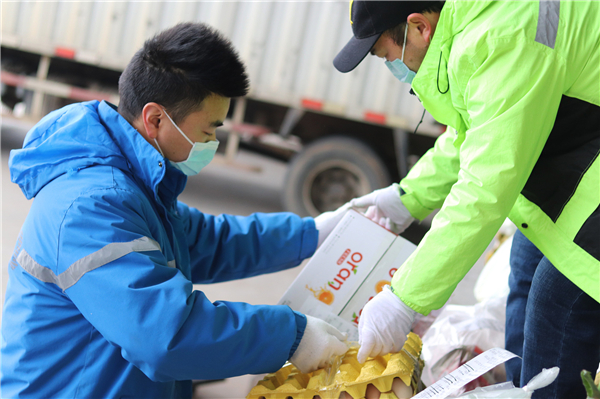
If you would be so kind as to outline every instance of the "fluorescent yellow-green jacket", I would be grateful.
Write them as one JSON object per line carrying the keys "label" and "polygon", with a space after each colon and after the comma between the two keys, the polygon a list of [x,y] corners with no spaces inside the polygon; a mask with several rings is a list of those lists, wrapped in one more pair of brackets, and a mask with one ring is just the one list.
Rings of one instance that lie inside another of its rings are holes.
{"label": "fluorescent yellow-green jacket", "polygon": [[507,215],[563,274],[593,298],[600,301],[600,92],[600,1],[446,1],[429,49],[413,82],[413,88],[432,117],[450,127],[401,182],[403,202],[414,217],[422,219],[436,209],[441,209],[433,220],[431,228],[414,253],[394,276],[392,286],[401,299],[419,313],[425,314],[444,305],[456,286],[481,255]]}

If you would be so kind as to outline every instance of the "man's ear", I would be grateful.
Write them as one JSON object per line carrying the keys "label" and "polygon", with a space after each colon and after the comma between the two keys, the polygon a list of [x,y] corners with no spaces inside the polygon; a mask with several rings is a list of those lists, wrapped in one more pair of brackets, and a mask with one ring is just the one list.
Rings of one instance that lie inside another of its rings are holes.
{"label": "man's ear", "polygon": [[428,46],[431,41],[432,36],[434,31],[431,21],[423,14],[419,13],[414,13],[407,16],[407,21],[409,25],[409,30],[413,27],[413,31],[417,33],[415,36],[414,33],[411,37],[415,43],[414,44],[420,47]]}
{"label": "man's ear", "polygon": [[143,108],[141,116],[142,122],[148,138],[152,139],[156,139],[158,136],[158,132],[161,121],[164,112],[162,107],[159,104],[152,102],[146,104]]}

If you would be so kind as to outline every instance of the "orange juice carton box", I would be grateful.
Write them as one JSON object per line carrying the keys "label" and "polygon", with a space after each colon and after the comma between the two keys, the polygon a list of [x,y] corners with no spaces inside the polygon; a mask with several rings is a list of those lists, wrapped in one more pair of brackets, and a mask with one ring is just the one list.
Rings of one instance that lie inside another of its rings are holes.
{"label": "orange juice carton box", "polygon": [[309,261],[279,301],[279,304],[287,305],[300,312],[323,319],[336,327],[341,331],[348,333],[349,340],[354,341],[358,340],[357,324],[359,315],[366,302],[390,282],[392,274],[412,252],[415,246],[403,238],[378,225],[357,211],[349,210]]}
{"label": "orange juice carton box", "polygon": [[357,326],[359,317],[365,304],[381,291],[385,285],[391,285],[391,280],[394,274],[413,252],[417,248],[414,244],[398,235],[379,260],[377,264],[354,293],[349,299],[345,307],[340,311],[339,316]]}

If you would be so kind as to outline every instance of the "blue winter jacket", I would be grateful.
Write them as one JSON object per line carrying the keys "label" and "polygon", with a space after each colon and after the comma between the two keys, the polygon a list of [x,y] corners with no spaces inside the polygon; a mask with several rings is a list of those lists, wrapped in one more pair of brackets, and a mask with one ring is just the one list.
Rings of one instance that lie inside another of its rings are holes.
{"label": "blue winter jacket", "polygon": [[35,198],[23,226],[9,266],[9,276],[1,330],[1,386],[3,398],[190,398],[192,379],[217,379],[244,374],[271,372],[282,366],[295,350],[306,326],[306,318],[285,306],[260,306],[222,301],[210,302],[202,292],[193,290],[193,283],[212,283],[248,277],[293,267],[316,250],[317,236],[313,220],[287,213],[255,214],[247,217],[206,215],[176,200],[186,184],[186,177],[170,165],[109,103],[95,101],[67,106],[46,116],[27,135],[23,149],[12,151],[9,162],[12,182],[18,183],[27,198]]}

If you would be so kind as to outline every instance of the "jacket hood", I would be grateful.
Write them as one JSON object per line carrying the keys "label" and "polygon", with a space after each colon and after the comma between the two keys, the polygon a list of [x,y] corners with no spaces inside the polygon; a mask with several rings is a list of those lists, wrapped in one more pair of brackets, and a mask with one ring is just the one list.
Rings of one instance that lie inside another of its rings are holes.
{"label": "jacket hood", "polygon": [[91,101],[89,102],[73,104],[52,112],[45,117],[27,133],[22,149],[10,151],[9,166],[12,182],[18,184],[28,199],[35,197],[40,190],[51,181],[64,174],[75,173],[80,170],[95,165],[106,165],[118,168],[133,174],[154,192],[164,176],[166,167],[158,167],[159,163],[164,166],[168,162],[110,105],[105,102]]}

